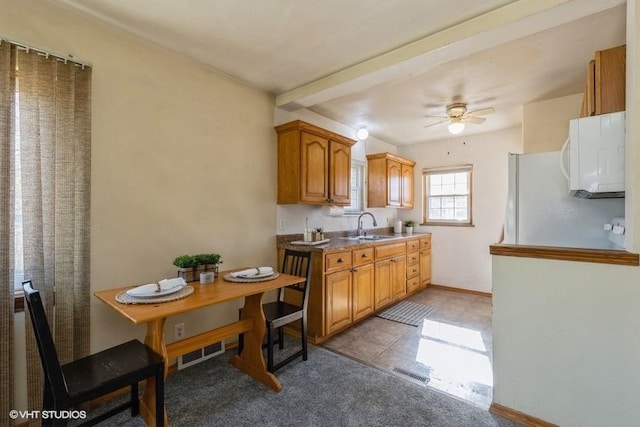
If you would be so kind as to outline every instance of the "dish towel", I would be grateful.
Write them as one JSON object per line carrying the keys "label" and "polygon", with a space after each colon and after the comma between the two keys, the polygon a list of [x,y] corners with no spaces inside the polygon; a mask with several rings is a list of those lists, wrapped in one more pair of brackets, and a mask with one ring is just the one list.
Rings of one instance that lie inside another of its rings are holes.
{"label": "dish towel", "polygon": [[269,275],[274,273],[274,268],[266,266],[268,267],[256,267],[230,273],[231,277],[238,277],[242,276],[243,277],[260,276]]}

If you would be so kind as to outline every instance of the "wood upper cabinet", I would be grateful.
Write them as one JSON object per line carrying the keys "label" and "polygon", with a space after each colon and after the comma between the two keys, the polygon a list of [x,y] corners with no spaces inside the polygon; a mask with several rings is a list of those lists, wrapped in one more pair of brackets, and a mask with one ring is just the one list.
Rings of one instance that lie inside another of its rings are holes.
{"label": "wood upper cabinet", "polygon": [[278,137],[278,177],[277,204],[297,204],[295,203],[350,205],[350,197],[351,147],[356,141],[299,120],[275,127]]}
{"label": "wood upper cabinet", "polygon": [[380,207],[413,208],[414,202],[414,170],[415,162],[390,153],[381,153],[377,154],[367,155],[368,171],[368,207]]}
{"label": "wood upper cabinet", "polygon": [[587,79],[581,112],[581,117],[611,113],[625,110],[626,64],[626,45],[622,45],[616,47],[596,52],[594,59],[590,61],[587,67]]}

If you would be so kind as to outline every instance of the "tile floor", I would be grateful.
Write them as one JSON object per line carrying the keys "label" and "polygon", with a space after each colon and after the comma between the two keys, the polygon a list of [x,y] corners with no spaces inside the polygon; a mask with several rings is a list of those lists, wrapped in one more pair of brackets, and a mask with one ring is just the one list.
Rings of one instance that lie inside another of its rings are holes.
{"label": "tile floor", "polygon": [[408,298],[409,301],[431,305],[435,308],[424,321],[422,326],[416,327],[376,317],[371,317],[324,343],[325,347],[347,356],[386,370],[415,383],[427,386],[458,397],[486,409],[491,405],[493,379],[491,358],[492,350],[491,318],[492,312],[491,297],[476,295],[434,288],[428,288]]}

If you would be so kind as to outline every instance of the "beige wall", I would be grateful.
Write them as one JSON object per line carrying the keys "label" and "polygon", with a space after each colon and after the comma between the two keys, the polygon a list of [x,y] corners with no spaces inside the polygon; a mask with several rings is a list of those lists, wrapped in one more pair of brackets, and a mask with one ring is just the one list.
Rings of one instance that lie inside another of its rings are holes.
{"label": "beige wall", "polygon": [[508,188],[508,153],[520,153],[522,149],[521,128],[517,127],[500,131],[453,138],[408,146],[399,147],[398,153],[416,161],[414,194],[415,206],[413,210],[403,211],[399,214],[402,220],[412,219],[418,223],[422,223],[423,194],[422,168],[455,166],[465,164],[473,164],[473,227],[431,226],[417,226],[416,232],[432,232],[432,283],[484,292],[491,292],[491,257],[487,247],[499,240],[504,221]]}
{"label": "beige wall", "polygon": [[569,124],[569,120],[574,119],[579,117],[582,100],[582,93],[543,101],[534,102],[523,105],[522,129],[523,149],[523,153],[530,153],[559,151],[568,136]]}
{"label": "beige wall", "polygon": [[[225,268],[275,263],[275,241],[276,207],[275,203],[276,157],[273,117],[274,101],[270,95],[239,83],[171,53],[75,13],[38,0],[0,0],[0,35],[35,46],[72,54],[93,64],[92,132],[91,291],[119,286],[142,284],[176,275],[171,264],[175,256],[185,253],[212,251],[222,254]],[[144,335],[144,327],[132,325],[93,298],[91,320],[93,351]],[[167,326],[167,338],[173,340],[173,323],[185,321],[188,336],[236,317],[239,301],[172,320]]]}

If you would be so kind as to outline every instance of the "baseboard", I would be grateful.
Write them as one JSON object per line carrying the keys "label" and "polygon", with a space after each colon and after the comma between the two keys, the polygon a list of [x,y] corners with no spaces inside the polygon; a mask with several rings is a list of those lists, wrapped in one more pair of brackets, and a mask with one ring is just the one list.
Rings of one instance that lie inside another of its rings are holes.
{"label": "baseboard", "polygon": [[432,288],[440,289],[455,292],[470,294],[488,297],[492,297],[492,293],[490,293],[479,291],[461,288],[454,287],[446,285],[433,284],[429,284],[427,289]]}
{"label": "baseboard", "polygon": [[493,402],[488,410],[492,413],[498,415],[516,422],[528,427],[559,427],[554,424],[523,413]]}

